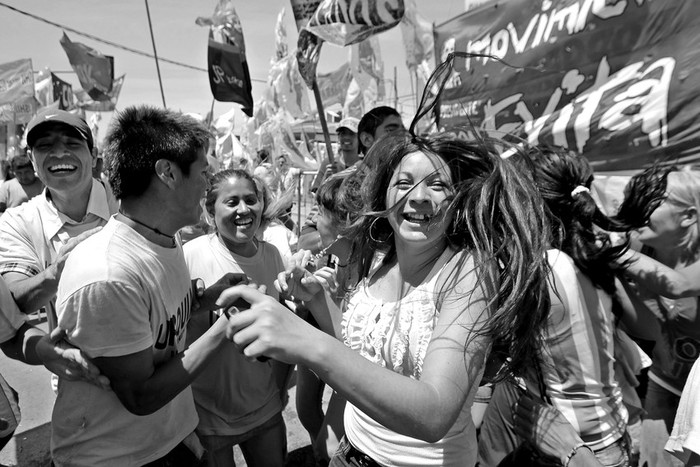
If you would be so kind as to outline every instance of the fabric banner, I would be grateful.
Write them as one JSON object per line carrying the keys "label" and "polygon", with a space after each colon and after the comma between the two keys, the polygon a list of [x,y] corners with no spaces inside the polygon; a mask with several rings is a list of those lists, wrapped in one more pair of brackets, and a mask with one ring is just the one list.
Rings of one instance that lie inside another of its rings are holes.
{"label": "fabric banner", "polygon": [[426,66],[432,70],[434,67],[434,47],[433,24],[421,16],[418,12],[415,4],[415,0],[405,0],[405,14],[400,24],[406,57],[406,64],[409,70],[413,73],[421,65]]}
{"label": "fabric banner", "polygon": [[75,91],[75,93],[77,100],[77,106],[81,109],[86,111],[101,112],[109,112],[115,110],[119,96],[126,75],[123,75],[113,81],[112,89],[108,94],[110,100],[102,101],[95,101],[91,99],[89,95],[82,90]]}
{"label": "fabric banner", "polygon": [[657,160],[684,163],[700,160],[700,86],[696,79],[700,79],[700,28],[697,20],[700,16],[700,2],[668,0],[607,1],[573,0],[511,0],[489,2],[436,27],[436,53],[444,60],[451,51],[487,54],[487,58],[458,58],[441,97],[437,112],[440,126],[468,137],[471,123],[498,136],[512,133],[534,145],[544,143],[564,146],[583,153],[599,171],[635,170]]}
{"label": "fabric banner", "polygon": [[34,96],[34,80],[32,67],[32,63],[30,59],[22,59],[11,62],[0,64],[0,105],[16,102],[25,98]]}
{"label": "fabric banner", "polygon": [[291,2],[292,10],[298,31],[301,31],[303,27],[307,24],[309,20],[313,15],[322,1],[323,0],[290,0]]}
{"label": "fabric banner", "polygon": [[288,45],[287,40],[287,35],[286,28],[284,23],[285,15],[285,9],[283,8],[278,15],[276,23],[274,32],[275,36],[275,55],[272,61],[278,61],[284,58],[289,55]]}
{"label": "fabric banner", "polygon": [[300,74],[296,61],[296,55],[290,55],[271,65],[268,81],[272,89],[272,101],[273,105],[276,109],[283,108],[295,118],[303,118],[307,116],[311,113],[311,109],[306,88],[304,86],[304,82]]}
{"label": "fabric banner", "polygon": [[317,75],[317,82],[324,108],[327,108],[338,103],[341,107],[344,103],[348,88],[352,79],[352,75],[349,63],[345,63],[336,70],[330,73]]}
{"label": "fabric banner", "polygon": [[71,110],[75,108],[74,101],[74,95],[72,85],[64,81],[53,73],[51,73],[51,78],[53,94],[53,102],[58,102],[58,109],[65,110]]}
{"label": "fabric banner", "polygon": [[109,100],[109,92],[111,91],[114,78],[114,62],[113,57],[104,55],[97,51],[81,43],[72,42],[64,32],[62,37],[60,43],[67,55],[72,68],[76,73],[82,87],[92,99],[98,101]]}
{"label": "fabric banner", "polygon": [[399,24],[404,15],[404,0],[325,0],[320,3],[307,23],[305,28],[325,41],[341,46],[349,45],[360,42],[369,37],[392,28]]}
{"label": "fabric banner", "polygon": [[38,108],[38,103],[34,96],[27,96],[19,99],[12,103],[0,105],[0,123],[5,123],[9,122],[22,123],[26,124],[31,120],[36,113]]}
{"label": "fabric banner", "polygon": [[371,37],[357,44],[352,45],[350,52],[350,61],[353,80],[348,89],[343,110],[344,115],[359,118],[366,112],[377,105],[377,102],[383,100],[385,96],[384,71],[378,38]]}
{"label": "fabric banner", "polygon": [[215,100],[225,102],[235,102],[241,104],[243,112],[250,117],[253,113],[252,85],[245,54],[245,45],[241,23],[231,0],[220,0],[215,9],[214,15],[210,18],[197,17],[196,24],[210,27],[208,47],[208,66],[210,87]]}
{"label": "fabric banner", "polygon": [[299,71],[307,87],[311,89],[316,78],[317,65],[320,57],[320,52],[323,42],[320,38],[305,29],[299,32],[296,55]]}

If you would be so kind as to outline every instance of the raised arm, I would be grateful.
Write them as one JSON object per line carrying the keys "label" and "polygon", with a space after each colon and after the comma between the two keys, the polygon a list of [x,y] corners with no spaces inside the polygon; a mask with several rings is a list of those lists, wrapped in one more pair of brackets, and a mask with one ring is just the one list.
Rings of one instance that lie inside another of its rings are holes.
{"label": "raised arm", "polygon": [[700,296],[700,262],[695,263],[683,269],[675,270],[637,251],[629,250],[620,260],[627,263],[626,272],[644,288],[654,293],[670,298],[679,298]]}

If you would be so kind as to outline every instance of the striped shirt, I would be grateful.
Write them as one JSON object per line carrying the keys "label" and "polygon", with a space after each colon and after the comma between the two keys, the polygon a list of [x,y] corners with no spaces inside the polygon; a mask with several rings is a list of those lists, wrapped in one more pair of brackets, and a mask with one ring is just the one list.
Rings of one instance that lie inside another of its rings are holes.
{"label": "striped shirt", "polygon": [[[545,386],[552,403],[567,419],[578,432],[584,442],[595,451],[611,445],[625,433],[628,415],[622,400],[622,394],[614,374],[614,335],[615,329],[611,297],[597,287],[575,266],[572,259],[562,251],[550,250],[548,256],[554,281],[554,290],[550,287],[551,307],[546,336],[546,348],[543,354],[542,372]],[[538,394],[536,378],[527,384]]]}

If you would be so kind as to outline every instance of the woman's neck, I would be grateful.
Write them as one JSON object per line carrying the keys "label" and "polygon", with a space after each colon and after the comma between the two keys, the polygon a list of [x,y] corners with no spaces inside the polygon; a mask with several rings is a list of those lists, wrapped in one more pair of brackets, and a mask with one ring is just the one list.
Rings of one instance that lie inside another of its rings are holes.
{"label": "woman's neck", "polygon": [[217,237],[224,247],[230,252],[239,256],[248,258],[253,256],[257,253],[258,249],[258,245],[257,241],[252,237],[249,242],[243,243],[234,242],[226,238],[218,232]]}
{"label": "woman's neck", "polygon": [[442,240],[434,244],[416,248],[416,247],[396,241],[396,255],[399,271],[404,282],[414,287],[423,282],[434,265],[447,247],[447,243]]}

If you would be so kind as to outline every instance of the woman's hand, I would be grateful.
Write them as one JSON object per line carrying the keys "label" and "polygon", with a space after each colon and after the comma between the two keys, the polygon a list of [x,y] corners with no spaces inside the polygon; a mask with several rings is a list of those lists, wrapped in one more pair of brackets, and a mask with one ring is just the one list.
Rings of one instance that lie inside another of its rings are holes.
{"label": "woman's hand", "polygon": [[325,289],[330,292],[338,289],[337,288],[336,272],[331,268],[325,267],[313,272],[308,269],[313,268],[311,251],[306,250],[301,250],[293,255],[289,262],[287,269],[279,274],[277,279],[275,285],[279,293],[289,295],[298,300],[305,301],[311,300],[320,292]]}
{"label": "woman's hand", "polygon": [[230,315],[226,335],[242,352],[246,356],[252,358],[263,356],[272,358],[279,361],[293,364],[304,360],[306,352],[310,350],[314,341],[318,339],[314,334],[325,336],[326,334],[314,328],[274,299],[249,286],[235,286],[224,291],[221,295],[219,303],[223,308],[242,300],[248,303],[249,307]]}
{"label": "woman's hand", "polygon": [[514,428],[517,435],[531,443],[546,455],[561,459],[563,465],[599,466],[603,465],[598,462],[590,449],[585,447],[579,449],[575,448],[583,444],[582,440],[574,428],[558,410],[552,406],[541,403],[532,398],[529,394],[523,394],[516,404],[514,418]]}

